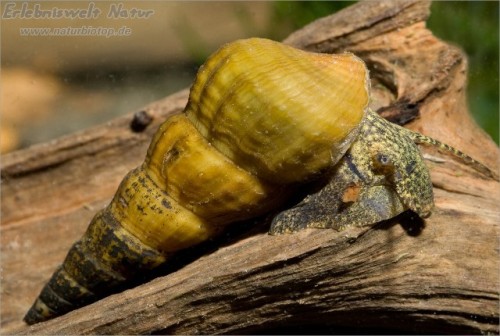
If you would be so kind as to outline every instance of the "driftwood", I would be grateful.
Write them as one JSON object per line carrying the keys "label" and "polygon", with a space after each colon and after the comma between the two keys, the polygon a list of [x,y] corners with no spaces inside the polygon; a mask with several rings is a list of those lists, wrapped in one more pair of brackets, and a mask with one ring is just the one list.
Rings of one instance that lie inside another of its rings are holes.
{"label": "driftwood", "polygon": [[[291,332],[356,332],[368,330],[426,333],[498,333],[499,309],[499,181],[485,177],[454,159],[431,148],[422,147],[433,178],[436,206],[433,215],[423,222],[405,215],[373,227],[354,227],[341,232],[311,229],[293,235],[269,236],[262,227],[251,234],[227,239],[222,247],[211,246],[178,270],[53,320],[30,327],[25,326],[21,319],[70,246],[84,231],[92,215],[109,201],[122,177],[142,161],[151,135],[165,116],[181,111],[189,93],[185,90],[143,109],[154,119],[144,132],[135,133],[130,130],[131,115],[70,136],[7,155],[2,158],[2,224],[1,229],[2,281],[1,332],[44,334],[226,333]],[[466,83],[466,59],[461,51],[436,39],[424,26],[429,13],[429,3],[425,1],[393,2],[364,2],[313,23],[289,36],[285,42],[304,49],[325,52],[351,51],[363,58],[371,69],[373,97],[371,106],[385,117],[459,148],[498,171],[499,148],[474,124],[467,111],[464,90]]]}

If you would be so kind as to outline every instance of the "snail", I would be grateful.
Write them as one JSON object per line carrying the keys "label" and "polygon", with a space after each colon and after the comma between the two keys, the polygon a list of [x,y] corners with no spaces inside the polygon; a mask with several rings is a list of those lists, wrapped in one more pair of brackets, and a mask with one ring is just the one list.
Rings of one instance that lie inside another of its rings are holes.
{"label": "snail", "polygon": [[213,54],[199,70],[183,113],[169,117],[155,133],[143,164],[130,172],[123,180],[109,205],[95,215],[83,237],[72,246],[63,262],[43,289],[24,319],[27,324],[34,324],[61,315],[106,296],[111,288],[116,288],[142,272],[151,270],[168,261],[175,252],[197,244],[217,235],[232,223],[266,214],[282,207],[298,187],[327,176],[328,182],[322,189],[307,196],[296,206],[277,214],[272,221],[270,233],[277,234],[296,231],[308,227],[341,229],[349,225],[370,225],[393,217],[409,209],[424,218],[429,216],[433,207],[433,190],[429,174],[416,143],[426,143],[451,152],[476,167],[486,168],[466,155],[434,140],[386,121],[368,108],[370,86],[368,71],[362,60],[350,53],[336,55],[309,53],[266,39],[253,38],[229,43]]}

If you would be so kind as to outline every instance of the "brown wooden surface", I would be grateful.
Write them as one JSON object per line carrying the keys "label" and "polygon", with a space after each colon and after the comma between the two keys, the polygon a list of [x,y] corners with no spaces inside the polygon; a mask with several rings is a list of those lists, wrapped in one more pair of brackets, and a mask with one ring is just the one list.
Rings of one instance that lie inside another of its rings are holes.
{"label": "brown wooden surface", "polygon": [[[4,156],[2,160],[2,220],[1,233],[2,281],[1,332],[42,334],[231,333],[270,331],[287,326],[290,331],[308,332],[308,326],[330,326],[324,332],[346,331],[373,328],[421,333],[498,333],[499,305],[499,256],[500,190],[498,181],[485,178],[457,161],[430,148],[423,148],[435,187],[436,210],[420,227],[417,220],[402,217],[370,228],[351,228],[339,233],[327,230],[307,230],[293,235],[269,236],[262,230],[228,242],[176,271],[53,320],[30,327],[25,326],[21,319],[70,246],[84,231],[92,215],[108,202],[125,173],[142,161],[152,133],[167,115],[181,111],[187,100],[186,90],[144,108],[155,120],[143,133],[132,133],[129,128],[131,115],[83,132]],[[285,42],[305,49],[324,52],[351,51],[363,58],[370,68],[372,80],[372,107],[390,119],[401,122],[412,121],[406,126],[459,148],[498,171],[499,148],[470,120],[465,101],[466,61],[461,51],[436,39],[425,27],[430,3],[420,1],[359,3],[338,13],[315,22],[290,36]]]}

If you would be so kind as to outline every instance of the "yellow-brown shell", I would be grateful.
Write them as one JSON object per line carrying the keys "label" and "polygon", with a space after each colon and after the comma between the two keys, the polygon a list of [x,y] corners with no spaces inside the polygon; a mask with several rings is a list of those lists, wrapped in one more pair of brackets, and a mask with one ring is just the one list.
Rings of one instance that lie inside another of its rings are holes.
{"label": "yellow-brown shell", "polygon": [[198,73],[184,114],[173,116],[164,122],[154,136],[144,163],[126,176],[110,204],[95,216],[84,236],[73,246],[61,268],[56,271],[25,318],[26,322],[32,324],[64,313],[108,294],[108,288],[124,282],[135,275],[163,263],[174,252],[201,242],[217,234],[228,224],[268,212],[286,200],[291,185],[308,180],[331,166],[346,152],[357,133],[368,103],[368,72],[362,61],[352,54],[330,55],[307,53],[279,43],[262,39],[247,39],[228,44],[212,55]]}
{"label": "yellow-brown shell", "polygon": [[260,177],[280,183],[300,182],[330,165],[345,153],[364,115],[369,99],[369,83],[368,72],[362,60],[351,54],[330,55],[305,52],[270,40],[254,38],[228,44],[215,53],[201,68],[192,87],[186,111],[187,116],[204,137],[222,153],[240,166]]}

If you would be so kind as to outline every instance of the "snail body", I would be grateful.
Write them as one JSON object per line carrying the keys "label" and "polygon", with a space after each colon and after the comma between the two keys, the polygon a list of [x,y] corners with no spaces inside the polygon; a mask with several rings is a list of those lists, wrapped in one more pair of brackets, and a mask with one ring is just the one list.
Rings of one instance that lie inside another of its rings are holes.
{"label": "snail body", "polygon": [[297,231],[304,228],[330,228],[341,230],[350,225],[368,225],[392,218],[407,210],[411,210],[423,218],[428,218],[434,205],[432,185],[429,172],[415,143],[413,132],[387,121],[369,109],[365,118],[362,122],[359,135],[352,144],[350,148],[334,167],[327,185],[317,192],[309,195],[298,205],[281,213],[274,217],[270,232],[274,234]]}
{"label": "snail body", "polygon": [[341,228],[351,224],[368,225],[393,217],[406,210],[412,210],[423,217],[429,216],[433,205],[432,187],[429,174],[415,142],[433,142],[427,138],[390,123],[368,109],[369,93],[368,71],[362,61],[352,54],[331,55],[308,53],[273,41],[253,38],[227,44],[210,57],[198,72],[184,113],[172,116],[163,123],[155,134],[143,164],[129,173],[123,180],[110,204],[95,215],[83,237],[73,245],[63,263],[45,286],[24,319],[29,324],[37,323],[66,313],[109,294],[109,289],[120,286],[136,275],[165,263],[175,252],[197,244],[217,235],[233,222],[251,218],[279,209],[297,186],[314,180],[320,176],[328,176],[329,183],[317,193],[309,195],[297,207],[283,211],[274,218],[270,232],[275,234],[295,231],[306,227]]}

